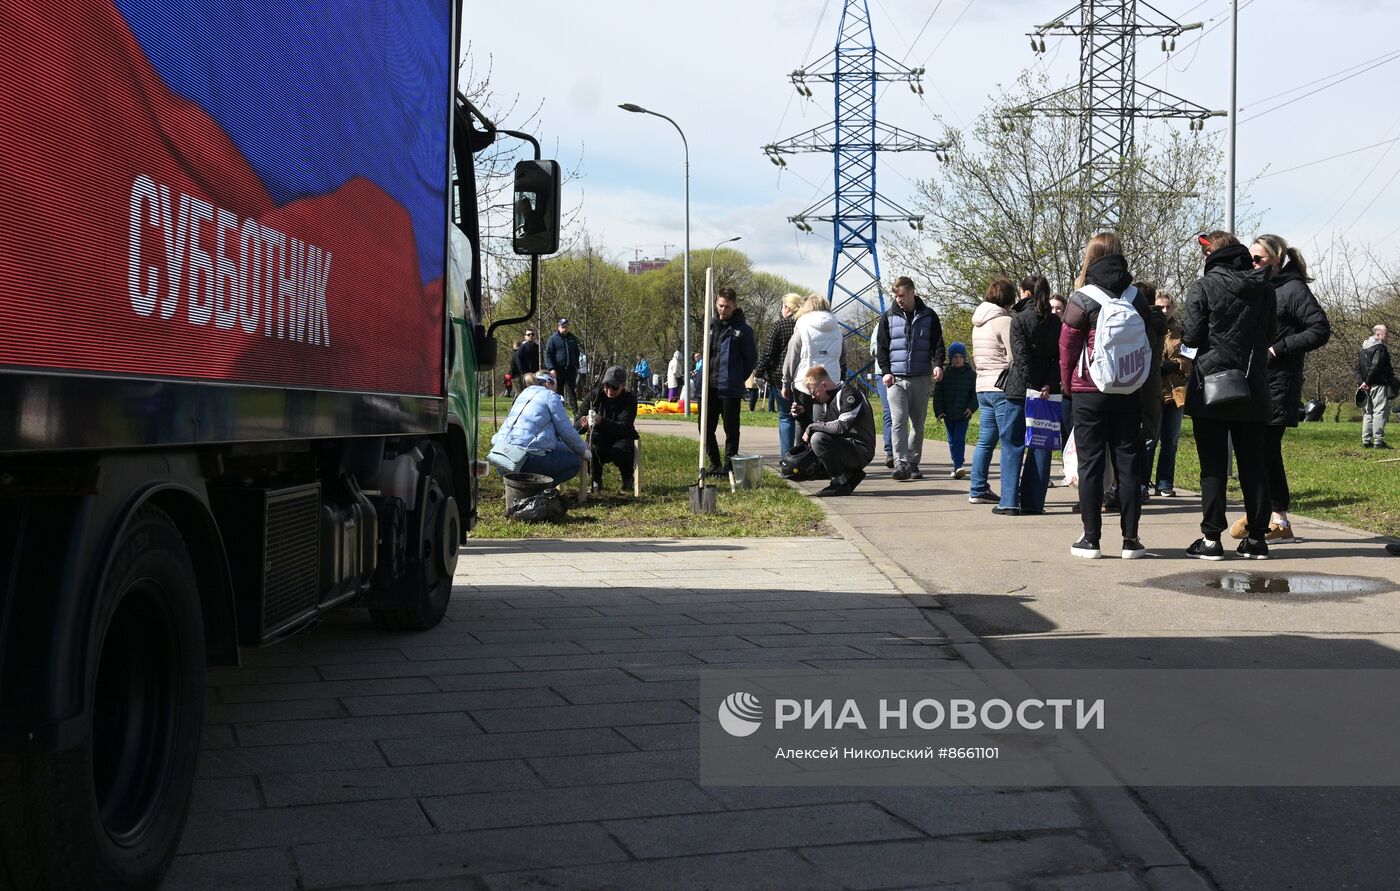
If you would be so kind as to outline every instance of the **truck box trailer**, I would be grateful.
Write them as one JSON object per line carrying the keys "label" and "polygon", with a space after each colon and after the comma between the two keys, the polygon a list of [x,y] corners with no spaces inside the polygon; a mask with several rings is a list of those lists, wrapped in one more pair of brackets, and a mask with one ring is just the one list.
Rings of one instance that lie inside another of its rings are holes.
{"label": "truck box trailer", "polygon": [[237,665],[240,648],[268,645],[304,629],[326,610],[357,601],[382,628],[412,630],[434,627],[445,613],[461,544],[475,519],[477,374],[495,354],[481,327],[480,237],[472,156],[497,135],[455,88],[461,4],[452,0],[304,4],[301,0],[18,0],[0,5],[0,32],[9,69],[0,82],[0,886],[19,888],[154,887],[168,867],[184,824],[199,743],[207,665]]}

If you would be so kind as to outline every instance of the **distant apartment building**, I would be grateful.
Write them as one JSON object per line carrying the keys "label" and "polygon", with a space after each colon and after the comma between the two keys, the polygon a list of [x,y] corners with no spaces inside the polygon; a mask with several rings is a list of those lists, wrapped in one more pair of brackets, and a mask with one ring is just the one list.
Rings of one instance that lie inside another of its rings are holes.
{"label": "distant apartment building", "polygon": [[630,275],[640,275],[655,270],[661,269],[669,265],[670,260],[662,258],[649,258],[629,261],[627,271]]}

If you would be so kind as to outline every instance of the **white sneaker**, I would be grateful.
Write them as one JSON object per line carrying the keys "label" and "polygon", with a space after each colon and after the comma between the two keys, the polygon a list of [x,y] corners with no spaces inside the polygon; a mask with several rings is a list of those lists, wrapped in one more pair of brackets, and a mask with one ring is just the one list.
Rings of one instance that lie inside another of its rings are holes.
{"label": "white sneaker", "polygon": [[966,467],[960,467],[951,472],[952,478],[961,480],[967,478],[968,474],[968,471]]}

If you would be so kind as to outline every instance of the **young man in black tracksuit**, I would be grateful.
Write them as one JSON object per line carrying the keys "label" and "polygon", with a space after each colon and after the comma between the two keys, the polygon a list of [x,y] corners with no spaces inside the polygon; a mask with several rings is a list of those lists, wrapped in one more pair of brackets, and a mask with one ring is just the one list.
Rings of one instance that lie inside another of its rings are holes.
{"label": "young man in black tracksuit", "polygon": [[817,497],[836,497],[850,495],[866,476],[864,468],[873,458],[875,450],[875,434],[872,408],[860,384],[855,379],[838,386],[822,365],[813,365],[806,373],[806,382],[814,403],[833,406],[826,411],[827,420],[810,423],[803,437],[831,476],[829,485],[817,493]]}

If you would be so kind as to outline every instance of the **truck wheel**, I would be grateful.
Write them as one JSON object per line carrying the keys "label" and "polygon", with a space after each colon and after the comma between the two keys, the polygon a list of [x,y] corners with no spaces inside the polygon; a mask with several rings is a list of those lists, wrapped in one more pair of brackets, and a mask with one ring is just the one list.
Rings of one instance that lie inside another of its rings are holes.
{"label": "truck wheel", "polygon": [[174,858],[187,815],[203,720],[206,671],[204,633],[196,578],[189,552],[173,520],[161,509],[147,504],[138,510],[113,551],[108,577],[96,603],[91,650],[87,660],[90,724],[82,742],[69,750],[0,759],[0,876],[23,888],[155,888]]}
{"label": "truck wheel", "polygon": [[410,528],[422,530],[410,569],[399,584],[400,598],[404,606],[370,609],[371,619],[377,628],[396,631],[422,631],[434,628],[442,621],[449,603],[460,547],[462,521],[455,496],[451,467],[445,450],[432,444],[425,462],[431,465],[425,496],[421,500],[414,519],[421,519],[421,523],[410,522]]}

